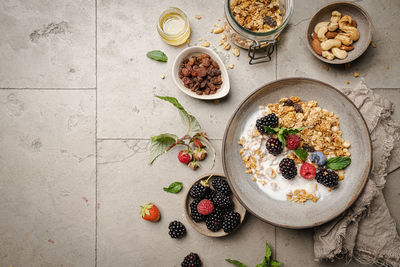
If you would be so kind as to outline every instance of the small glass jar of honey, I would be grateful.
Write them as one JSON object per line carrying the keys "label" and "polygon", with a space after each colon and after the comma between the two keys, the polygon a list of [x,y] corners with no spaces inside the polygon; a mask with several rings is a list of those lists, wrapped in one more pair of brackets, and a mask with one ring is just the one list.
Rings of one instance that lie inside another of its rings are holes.
{"label": "small glass jar of honey", "polygon": [[184,12],[178,8],[170,7],[163,11],[159,18],[157,25],[157,29],[159,34],[164,41],[169,45],[178,46],[186,43],[189,38],[191,33],[190,24],[189,20]]}

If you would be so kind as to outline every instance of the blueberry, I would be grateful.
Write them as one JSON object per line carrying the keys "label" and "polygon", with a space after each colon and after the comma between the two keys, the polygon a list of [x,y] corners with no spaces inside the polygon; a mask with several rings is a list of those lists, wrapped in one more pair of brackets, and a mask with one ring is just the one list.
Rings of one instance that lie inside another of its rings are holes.
{"label": "blueberry", "polygon": [[326,164],[326,159],[325,155],[321,152],[319,151],[318,151],[311,153],[311,155],[309,157],[310,161],[318,165],[318,166],[322,166]]}

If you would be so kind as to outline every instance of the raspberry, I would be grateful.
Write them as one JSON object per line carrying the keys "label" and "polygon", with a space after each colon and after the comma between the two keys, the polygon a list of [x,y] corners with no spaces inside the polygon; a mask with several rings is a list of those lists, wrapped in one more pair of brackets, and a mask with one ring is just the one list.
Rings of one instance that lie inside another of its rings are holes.
{"label": "raspberry", "polygon": [[199,213],[200,214],[204,215],[208,215],[212,213],[214,209],[214,205],[213,204],[210,200],[206,199],[202,199],[197,206],[197,210]]}
{"label": "raspberry", "polygon": [[300,169],[300,174],[303,178],[308,179],[313,179],[315,177],[316,173],[316,169],[312,164],[308,163],[303,163]]}
{"label": "raspberry", "polygon": [[179,152],[178,156],[178,160],[182,163],[187,164],[191,161],[192,157],[191,154],[190,154],[186,151],[183,150]]}
{"label": "raspberry", "polygon": [[300,138],[296,135],[288,135],[286,138],[286,147],[289,149],[293,150],[298,148],[300,143]]}

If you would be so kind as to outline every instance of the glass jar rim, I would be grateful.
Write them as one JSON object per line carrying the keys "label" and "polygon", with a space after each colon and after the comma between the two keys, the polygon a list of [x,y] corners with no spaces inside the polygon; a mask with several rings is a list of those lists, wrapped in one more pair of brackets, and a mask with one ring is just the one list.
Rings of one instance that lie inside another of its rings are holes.
{"label": "glass jar rim", "polygon": [[289,5],[289,9],[286,8],[284,19],[281,24],[274,29],[270,31],[264,32],[255,32],[247,29],[240,25],[234,17],[231,9],[230,4],[231,0],[226,0],[227,6],[224,7],[228,9],[228,11],[230,16],[235,24],[235,26],[239,27],[239,29],[243,31],[247,34],[260,37],[265,37],[276,34],[279,34],[286,25],[288,22],[293,12],[294,8],[294,1],[292,0],[288,0],[286,1],[291,3]]}
{"label": "glass jar rim", "polygon": [[[159,34],[170,38],[178,37],[186,33],[189,27],[189,20],[186,14],[180,9],[176,7],[169,7],[164,10],[161,13],[158,20],[157,25],[157,29],[159,33]],[[184,20],[185,24],[183,30],[176,34],[169,34],[165,32],[161,26],[162,19],[164,18],[168,11],[174,11],[180,15]]]}

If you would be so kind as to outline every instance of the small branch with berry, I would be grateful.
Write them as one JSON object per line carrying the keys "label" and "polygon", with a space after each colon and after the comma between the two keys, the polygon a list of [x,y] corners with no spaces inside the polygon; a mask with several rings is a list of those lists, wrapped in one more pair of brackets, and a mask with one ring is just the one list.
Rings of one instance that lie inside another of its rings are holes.
{"label": "small branch with berry", "polygon": [[156,97],[165,101],[169,102],[177,108],[183,123],[187,128],[186,134],[180,138],[174,134],[166,133],[151,137],[150,155],[150,159],[149,163],[151,164],[161,155],[167,152],[177,145],[185,147],[178,153],[178,160],[187,165],[194,170],[200,167],[199,161],[201,161],[205,159],[207,155],[207,148],[213,155],[213,163],[211,169],[214,167],[215,163],[216,153],[205,132],[202,132],[200,124],[194,116],[188,113],[178,101],[177,98],[165,96],[156,96]]}

